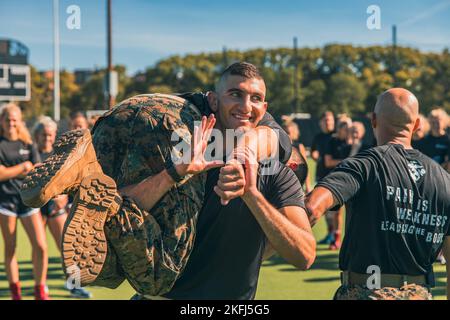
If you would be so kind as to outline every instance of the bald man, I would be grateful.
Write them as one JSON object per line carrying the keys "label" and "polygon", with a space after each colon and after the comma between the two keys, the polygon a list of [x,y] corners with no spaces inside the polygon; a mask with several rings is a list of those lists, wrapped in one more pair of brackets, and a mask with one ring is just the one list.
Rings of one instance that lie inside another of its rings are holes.
{"label": "bald man", "polygon": [[[442,247],[448,262],[450,258],[450,195],[450,175],[431,159],[411,147],[412,134],[418,129],[420,124],[417,99],[411,92],[400,88],[394,88],[385,92],[378,98],[373,115],[372,123],[378,146],[364,151],[343,161],[326,177],[321,180],[306,199],[306,206],[312,225],[328,210],[338,208],[346,204],[347,212],[347,220],[346,233],[340,253],[339,263],[342,284],[335,294],[336,300],[431,299],[430,289],[434,284],[432,265]],[[450,266],[447,264],[447,279],[450,274]]]}

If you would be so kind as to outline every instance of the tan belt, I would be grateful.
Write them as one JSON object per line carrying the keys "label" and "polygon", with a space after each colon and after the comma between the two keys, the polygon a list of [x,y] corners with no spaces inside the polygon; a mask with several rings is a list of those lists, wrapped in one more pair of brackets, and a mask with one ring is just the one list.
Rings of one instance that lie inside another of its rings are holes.
{"label": "tan belt", "polygon": [[[429,286],[425,275],[413,276],[409,275],[387,274],[380,274],[380,287],[389,287],[400,288],[406,285],[410,284],[414,284],[421,285],[427,287]],[[367,287],[367,282],[369,278],[374,276],[371,274],[362,274],[349,271],[342,271],[341,274],[341,283],[344,285],[359,285]],[[369,283],[373,282],[371,278]]]}

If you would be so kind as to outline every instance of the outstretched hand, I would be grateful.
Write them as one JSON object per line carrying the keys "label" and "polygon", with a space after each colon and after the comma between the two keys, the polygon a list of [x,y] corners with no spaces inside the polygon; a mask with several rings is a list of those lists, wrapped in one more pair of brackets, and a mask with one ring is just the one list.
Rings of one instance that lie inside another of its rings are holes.
{"label": "outstretched hand", "polygon": [[201,126],[194,126],[194,130],[191,139],[191,155],[189,163],[184,163],[176,165],[175,167],[177,171],[180,176],[184,176],[188,174],[196,174],[218,167],[223,166],[224,162],[220,160],[212,161],[207,161],[205,158],[205,153],[208,143],[208,141],[211,136],[212,130],[215,124],[216,120],[212,113],[208,118],[205,116],[202,117]]}

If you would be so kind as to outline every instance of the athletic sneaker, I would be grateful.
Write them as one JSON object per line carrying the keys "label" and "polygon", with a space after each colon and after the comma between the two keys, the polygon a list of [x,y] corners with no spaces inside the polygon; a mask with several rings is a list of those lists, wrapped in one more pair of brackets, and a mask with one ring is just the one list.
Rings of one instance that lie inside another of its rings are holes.
{"label": "athletic sneaker", "polygon": [[122,202],[113,179],[101,173],[95,173],[84,178],[81,182],[78,192],[75,196],[71,210],[64,227],[62,253],[63,257],[64,271],[70,278],[79,277],[81,286],[86,286],[94,282],[102,270],[107,256],[107,242],[104,231],[104,225],[108,217],[115,215],[118,211]]}
{"label": "athletic sneaker", "polygon": [[75,298],[88,299],[92,298],[92,293],[83,288],[74,288],[70,290],[71,296],[71,297]]}
{"label": "athletic sneaker", "polygon": [[327,244],[329,245],[334,242],[334,237],[332,233],[327,234],[323,239],[318,242],[318,244]]}
{"label": "athletic sneaker", "polygon": [[10,286],[11,298],[13,300],[22,300],[21,290],[21,286],[19,281],[18,283],[10,283],[9,288]]}
{"label": "athletic sneaker", "polygon": [[48,287],[45,285],[36,285],[35,284],[34,289],[35,300],[50,300],[48,292]]}
{"label": "athletic sneaker", "polygon": [[70,131],[60,136],[54,144],[54,152],[43,164],[34,168],[26,177],[21,187],[21,196],[23,201],[27,206],[34,207],[41,207],[54,197],[65,193],[76,192],[82,179],[88,175],[97,172],[102,172],[101,166],[98,164],[89,129],[78,130]]}

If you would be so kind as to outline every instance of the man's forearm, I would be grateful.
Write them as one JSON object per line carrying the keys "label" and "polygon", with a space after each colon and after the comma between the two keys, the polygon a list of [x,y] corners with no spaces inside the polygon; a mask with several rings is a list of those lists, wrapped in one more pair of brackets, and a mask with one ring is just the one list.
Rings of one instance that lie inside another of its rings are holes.
{"label": "man's forearm", "polygon": [[311,233],[302,229],[295,225],[279,211],[272,206],[264,197],[260,192],[256,192],[251,195],[243,197],[246,204],[254,215],[275,251],[279,253],[282,257],[295,266],[304,270],[308,269],[313,262],[315,257],[315,239]]}
{"label": "man's forearm", "polygon": [[119,190],[120,194],[131,198],[135,201],[139,208],[148,211],[176,184],[165,169],[158,174],[149,177],[136,184],[125,187]]}
{"label": "man's forearm", "polygon": [[328,189],[319,186],[315,188],[312,192],[307,195],[305,200],[305,204],[311,225],[314,226],[321,217],[329,210],[337,205],[338,203],[332,193]]}

